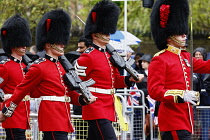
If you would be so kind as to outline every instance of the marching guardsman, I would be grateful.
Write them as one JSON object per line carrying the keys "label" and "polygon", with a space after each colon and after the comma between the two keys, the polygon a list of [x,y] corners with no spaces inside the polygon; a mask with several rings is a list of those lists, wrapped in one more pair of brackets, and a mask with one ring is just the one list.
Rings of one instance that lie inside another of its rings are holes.
{"label": "marching guardsman", "polygon": [[160,105],[158,113],[158,122],[159,128],[161,132],[161,136],[162,140],[176,140],[180,139],[191,140],[191,133],[193,133],[193,114],[192,105],[196,105],[197,102],[199,102],[199,93],[191,90],[194,90],[190,88],[191,78],[191,67],[195,73],[210,73],[210,61],[204,61],[200,59],[192,58],[193,68],[190,63],[191,62],[190,53],[186,51],[186,41],[188,33],[188,23],[189,9],[188,0],[157,0],[154,5],[151,14],[151,29],[153,38],[155,42],[157,48],[161,51],[154,56],[151,62],[149,67],[148,82],[148,92],[151,97],[155,100],[160,102]]}
{"label": "marching guardsman", "polygon": [[[90,47],[80,56],[75,65],[77,72],[81,79],[85,81],[92,78],[96,83],[88,88],[94,96],[98,97],[96,102],[87,106],[83,106],[82,111],[82,117],[84,120],[88,120],[88,140],[115,140],[117,139],[113,128],[111,123],[116,120],[116,116],[114,104],[114,98],[115,88],[123,88],[132,85],[133,78],[128,76],[120,76],[118,69],[110,61],[110,54],[106,50],[106,46],[109,42],[110,38],[110,34],[114,34],[116,31],[116,27],[118,19],[119,13],[119,7],[115,3],[108,1],[100,1],[92,8],[88,16],[86,23],[84,34],[86,38],[92,40],[92,46]],[[142,75],[139,77],[139,81],[143,79]]]}
{"label": "marching guardsman", "polygon": [[[85,105],[87,104],[84,99],[83,96],[74,91],[70,91],[69,86],[68,88],[64,82],[63,76],[66,72],[61,64],[58,60],[58,56],[64,55],[64,48],[67,44],[69,40],[71,22],[69,14],[60,8],[59,10],[53,10],[43,15],[37,26],[36,39],[36,46],[38,51],[46,51],[45,57],[37,60],[31,65],[25,77],[15,90],[13,95],[10,100],[6,102],[5,106],[2,111],[3,115],[7,117],[11,117],[16,111],[15,111],[24,96],[29,92],[41,98],[40,108],[39,106],[38,120],[39,130],[44,132],[43,140],[67,140],[68,132],[73,132],[74,130],[71,123],[70,103],[78,105]],[[95,102],[95,97],[92,98],[89,103]]]}
{"label": "marching guardsman", "polygon": [[[16,87],[22,81],[25,76],[24,68],[27,66],[23,63],[23,55],[25,55],[26,51],[26,47],[29,47],[31,44],[31,34],[27,20],[23,18],[19,15],[15,15],[6,20],[1,29],[1,41],[3,48],[4,52],[8,55],[8,59],[2,60],[0,63],[0,89],[2,94],[4,92],[7,97],[12,95],[13,94]],[[22,97],[25,99],[21,99],[19,105],[16,109],[15,114],[14,112],[13,117],[9,118],[5,121],[2,123],[2,127],[5,128],[6,134],[6,139],[8,140],[12,140],[16,139],[21,140],[26,140],[25,131],[30,128],[29,124],[30,118],[29,119],[30,108],[29,95],[26,95],[30,92],[28,92]]]}

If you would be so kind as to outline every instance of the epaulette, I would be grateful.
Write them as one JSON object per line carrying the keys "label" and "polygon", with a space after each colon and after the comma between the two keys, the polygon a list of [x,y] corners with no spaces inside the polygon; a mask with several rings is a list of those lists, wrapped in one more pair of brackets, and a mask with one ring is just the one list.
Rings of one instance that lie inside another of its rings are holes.
{"label": "epaulette", "polygon": [[1,61],[0,60],[0,64],[5,64],[5,63],[10,61],[10,59],[5,59]]}
{"label": "epaulette", "polygon": [[95,49],[93,47],[89,47],[83,52],[85,53],[89,53],[93,51]]}
{"label": "epaulette", "polygon": [[32,63],[35,64],[39,64],[47,60],[44,58],[40,58],[36,60]]}
{"label": "epaulette", "polygon": [[155,56],[153,57],[158,56],[166,51],[166,49],[165,49],[163,50],[162,50],[158,52],[154,55]]}
{"label": "epaulette", "polygon": [[24,69],[24,72],[27,73],[32,64],[39,64],[47,60],[44,58],[40,58],[38,59],[37,59],[33,62],[28,64]]}

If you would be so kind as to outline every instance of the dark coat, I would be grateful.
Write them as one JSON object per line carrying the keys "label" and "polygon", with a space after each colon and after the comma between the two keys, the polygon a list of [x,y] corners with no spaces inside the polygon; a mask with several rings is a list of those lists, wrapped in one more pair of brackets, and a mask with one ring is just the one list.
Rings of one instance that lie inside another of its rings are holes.
{"label": "dark coat", "polygon": [[208,105],[209,107],[210,103],[210,74],[205,74],[205,76],[203,80],[203,83],[205,90],[206,88],[206,92],[201,92],[200,99],[200,105]]}

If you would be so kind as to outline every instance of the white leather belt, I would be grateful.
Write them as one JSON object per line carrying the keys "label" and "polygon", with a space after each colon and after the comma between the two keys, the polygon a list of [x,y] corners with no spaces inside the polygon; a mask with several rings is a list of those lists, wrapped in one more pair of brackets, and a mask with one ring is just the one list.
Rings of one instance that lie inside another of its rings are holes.
{"label": "white leather belt", "polygon": [[98,93],[107,94],[114,94],[115,93],[115,89],[104,89],[93,87],[88,87],[89,91]]}
{"label": "white leather belt", "polygon": [[[28,95],[27,95],[21,100],[24,101],[29,101],[30,100],[30,96]],[[10,96],[10,97],[14,94],[4,94]]]}
{"label": "white leather belt", "polygon": [[62,96],[42,96],[40,97],[42,101],[43,100],[54,101],[65,102],[70,102],[71,100],[71,98],[70,97]]}

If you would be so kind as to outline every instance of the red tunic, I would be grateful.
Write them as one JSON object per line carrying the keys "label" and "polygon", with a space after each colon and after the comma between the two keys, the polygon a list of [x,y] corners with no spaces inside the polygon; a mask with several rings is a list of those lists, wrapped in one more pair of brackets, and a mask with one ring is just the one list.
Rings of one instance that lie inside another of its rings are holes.
{"label": "red tunic", "polygon": [[[170,46],[164,51],[160,52],[158,56],[154,56],[149,66],[148,87],[149,95],[154,99],[161,102],[158,114],[158,120],[160,131],[186,130],[193,133],[193,113],[192,106],[188,103],[174,103],[174,96],[164,96],[167,91],[174,90],[190,90],[190,64],[189,66],[190,60],[190,53],[184,50],[180,50],[174,47]],[[193,58],[193,68],[194,72],[199,73],[210,73],[210,61],[205,61],[198,59]]]}
{"label": "red tunic", "polygon": [[[2,81],[4,82],[0,83],[0,87],[4,92],[6,94],[13,94],[14,92],[15,87],[21,82],[25,74],[23,70],[23,67],[24,69],[26,65],[19,60],[11,56],[10,59],[5,60],[1,61],[0,70],[0,77],[4,80]],[[29,123],[30,104],[29,101],[21,101],[19,105],[16,109],[17,110],[13,115],[13,117],[9,118],[5,121],[2,124],[3,128],[13,128],[28,129],[30,128]],[[28,94],[27,92],[26,94]]]}
{"label": "red tunic", "polygon": [[[82,80],[88,80],[91,78],[96,82],[95,84],[90,87],[95,87],[103,89],[122,88],[127,87],[124,81],[125,81],[124,76],[120,76],[119,72],[117,68],[113,66],[109,59],[110,57],[109,53],[95,45],[94,47],[91,47],[86,50],[78,59],[75,67],[76,67],[78,74]],[[110,120],[111,121],[116,121],[116,117],[114,105],[114,100],[113,95],[100,93],[92,92],[92,94],[99,98],[94,103],[89,105],[83,106],[82,111],[82,116],[84,120],[106,119]]]}
{"label": "red tunic", "polygon": [[[71,97],[71,101],[70,103],[77,105],[81,105],[79,102],[79,96],[80,96],[77,92],[73,91],[69,91],[63,81],[63,76],[65,73],[65,71],[59,62],[55,59],[47,55],[46,54],[46,59],[44,58],[35,61],[34,63],[29,69],[23,81],[19,84],[15,90],[14,94],[9,101],[5,102],[7,107],[9,106],[11,101],[16,104],[19,104],[23,97],[29,92],[33,91],[34,95],[36,91],[39,97],[40,96],[69,96]],[[42,100],[40,104],[38,115],[39,130],[42,131],[58,131],[73,132],[74,130],[71,124],[70,119],[71,121],[70,114],[70,106],[69,102],[51,101]]]}

